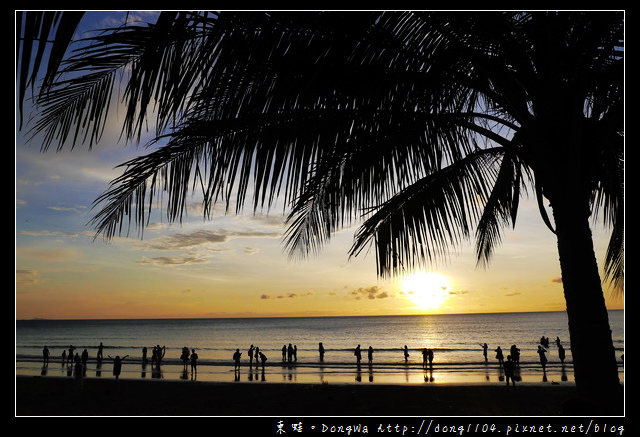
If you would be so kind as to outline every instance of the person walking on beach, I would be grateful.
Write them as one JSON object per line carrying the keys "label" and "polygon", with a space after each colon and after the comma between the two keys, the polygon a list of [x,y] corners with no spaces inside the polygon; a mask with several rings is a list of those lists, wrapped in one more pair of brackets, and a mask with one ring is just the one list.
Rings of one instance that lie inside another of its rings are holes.
{"label": "person walking on beach", "polygon": [[128,354],[123,357],[117,356],[114,358],[108,355],[109,359],[113,360],[113,374],[117,383],[118,380],[121,373],[123,360],[127,358]]}
{"label": "person walking on beach", "polygon": [[240,367],[240,362],[241,354],[239,351],[239,349],[236,349],[236,351],[233,355],[234,364],[235,370],[238,370]]}
{"label": "person walking on beach", "polygon": [[196,375],[197,373],[197,367],[198,355],[195,350],[196,349],[192,349],[192,352],[190,356],[191,372],[192,378],[195,372]]}
{"label": "person walking on beach", "polygon": [[104,347],[102,342],[101,341],[98,347],[97,358],[98,361],[102,361],[103,359],[103,347]]}
{"label": "person walking on beach", "polygon": [[50,353],[46,345],[45,345],[42,352],[43,352],[43,364],[48,366]]}
{"label": "person walking on beach", "polygon": [[360,344],[358,344],[354,352],[354,354],[356,358],[357,364],[359,365],[361,361],[361,353]]}
{"label": "person walking on beach", "polygon": [[495,351],[496,353],[496,358],[499,362],[499,363],[501,366],[504,362],[504,357],[503,352],[500,346],[499,345]]}
{"label": "person walking on beach", "polygon": [[259,358],[259,354],[260,352],[259,347],[256,346],[254,351],[254,355],[256,363],[256,367],[258,367],[259,361],[258,363]]}
{"label": "person walking on beach", "polygon": [[147,364],[147,348],[145,345],[142,349],[142,364],[145,365]]}
{"label": "person walking on beach", "polygon": [[297,345],[294,345],[293,348],[293,358],[294,362],[297,362]]}
{"label": "person walking on beach", "polygon": [[404,352],[404,359],[405,363],[407,362],[410,355],[409,354],[408,348],[407,345],[404,345],[403,354]]}
{"label": "person walking on beach", "polygon": [[515,363],[512,359],[511,355],[508,355],[506,360],[503,365],[504,372],[506,381],[506,385],[508,386],[510,385],[509,381],[511,380],[511,382],[515,388],[515,381],[514,377],[515,367]]}
{"label": "person walking on beach", "polygon": [[320,342],[319,345],[319,356],[320,362],[323,362],[324,354],[325,354],[325,350],[322,342]]}
{"label": "person walking on beach", "polygon": [[369,346],[368,351],[368,362],[371,366],[373,360],[373,356],[374,350],[372,347],[373,346]]}
{"label": "person walking on beach", "polygon": [[287,346],[288,345],[284,344],[281,350],[282,357],[282,361],[283,363],[287,361]]}

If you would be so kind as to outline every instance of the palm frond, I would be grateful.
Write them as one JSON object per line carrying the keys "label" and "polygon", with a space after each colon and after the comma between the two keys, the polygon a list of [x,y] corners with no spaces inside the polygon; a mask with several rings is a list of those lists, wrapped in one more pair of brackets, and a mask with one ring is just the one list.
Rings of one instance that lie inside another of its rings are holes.
{"label": "palm frond", "polygon": [[357,231],[354,243],[350,251],[351,256],[358,256],[371,242],[375,245],[378,274],[382,276],[395,275],[409,269],[416,268],[428,263],[446,260],[452,247],[469,238],[470,232],[481,215],[482,205],[489,196],[492,182],[496,178],[493,157],[495,149],[479,150],[435,173],[429,175],[399,193],[377,208]]}
{"label": "palm frond", "polygon": [[501,240],[502,230],[507,226],[515,227],[520,197],[526,193],[526,181],[531,178],[528,168],[524,166],[515,154],[503,151],[500,153],[496,153],[493,159],[500,159],[499,170],[494,184],[485,205],[476,229],[476,256],[478,265],[487,267],[497,245]]}
{"label": "palm frond", "polygon": [[46,92],[53,82],[59,68],[71,42],[73,34],[84,15],[83,11],[50,11],[16,11],[16,55],[18,99],[20,127],[22,128],[24,103],[28,88],[31,87],[33,93],[39,76],[42,72],[41,67],[46,55],[48,59],[47,66],[42,82],[39,86],[42,93]]}

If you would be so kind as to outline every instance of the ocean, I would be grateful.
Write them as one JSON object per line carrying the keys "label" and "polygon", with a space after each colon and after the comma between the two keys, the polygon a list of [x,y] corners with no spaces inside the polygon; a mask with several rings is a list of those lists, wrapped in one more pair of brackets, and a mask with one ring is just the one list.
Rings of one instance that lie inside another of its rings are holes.
{"label": "ocean", "polygon": [[[566,312],[530,312],[485,314],[282,318],[87,320],[17,320],[15,336],[16,350],[16,375],[72,376],[72,368],[61,361],[61,356],[72,344],[78,354],[87,349],[89,358],[84,377],[112,378],[112,357],[125,357],[120,378],[195,379],[199,381],[227,382],[258,381],[266,382],[423,384],[428,383],[500,383],[504,379],[494,351],[500,345],[506,357],[512,344],[520,349],[520,381],[537,383],[573,383],[571,353]],[[624,310],[609,311],[613,340],[620,371],[620,380],[624,381]],[[197,371],[193,374],[183,366],[180,357],[183,346],[195,350],[199,356]],[[155,345],[164,346],[165,355],[160,366],[142,363],[142,349],[147,346],[149,359]],[[267,356],[266,367],[249,366],[248,349],[252,344]],[[546,370],[541,367],[537,350],[541,336],[549,338]],[[282,358],[282,348],[290,344],[297,347],[297,360],[290,362]],[[434,351],[433,366],[423,366],[422,351],[425,347]],[[233,369],[233,355],[237,348],[242,353],[240,370]],[[558,358],[557,337],[567,351],[564,365]],[[358,344],[363,350],[361,365],[357,366],[353,351]],[[43,365],[42,351],[46,345],[51,355],[49,365]],[[99,343],[104,347],[104,360],[100,363],[96,359]],[[367,350],[371,346],[374,350],[372,363],[368,363]],[[325,354],[322,362],[319,356],[319,343],[323,343]],[[485,362],[482,345],[488,344],[488,356]],[[405,361],[403,350],[406,344],[409,355]]]}

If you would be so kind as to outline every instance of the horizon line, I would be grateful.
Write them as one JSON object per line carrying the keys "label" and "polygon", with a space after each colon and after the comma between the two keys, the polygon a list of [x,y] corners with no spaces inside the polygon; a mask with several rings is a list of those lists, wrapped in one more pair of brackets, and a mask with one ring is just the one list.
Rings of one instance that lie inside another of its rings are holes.
{"label": "horizon line", "polygon": [[[90,318],[43,318],[39,317],[14,319],[17,321],[67,321],[114,320],[194,320],[217,319],[265,319],[288,318],[327,318],[350,317],[404,317],[427,316],[451,316],[505,314],[532,313],[556,313],[561,312],[566,313],[566,310],[529,310],[525,311],[503,311],[481,312],[457,313],[436,313],[414,314],[368,314],[346,315],[316,315],[312,316],[308,315],[290,316],[281,315],[263,316],[235,316],[231,315],[225,316],[209,316],[187,317],[128,317],[124,318],[120,317]],[[624,307],[623,308],[607,309],[609,311],[624,311]]]}

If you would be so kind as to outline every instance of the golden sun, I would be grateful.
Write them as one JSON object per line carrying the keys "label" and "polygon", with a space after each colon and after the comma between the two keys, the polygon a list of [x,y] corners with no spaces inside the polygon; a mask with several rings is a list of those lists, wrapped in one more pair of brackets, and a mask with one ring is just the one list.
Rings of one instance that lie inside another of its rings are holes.
{"label": "golden sun", "polygon": [[449,279],[444,275],[432,272],[417,272],[404,278],[402,285],[402,290],[405,294],[413,303],[417,309],[426,310],[431,310],[438,309],[445,301],[449,293],[450,283]]}

